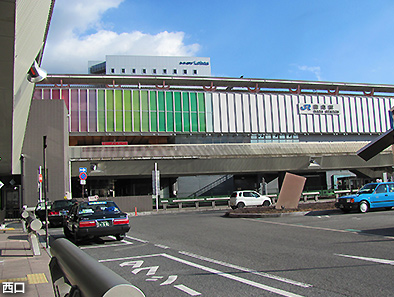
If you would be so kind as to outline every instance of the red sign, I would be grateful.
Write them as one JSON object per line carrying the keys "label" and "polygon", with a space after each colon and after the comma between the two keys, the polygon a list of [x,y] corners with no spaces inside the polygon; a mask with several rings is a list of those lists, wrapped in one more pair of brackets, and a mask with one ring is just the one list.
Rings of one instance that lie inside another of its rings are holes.
{"label": "red sign", "polygon": [[82,171],[79,175],[79,178],[82,180],[86,180],[87,178],[87,173],[83,172]]}
{"label": "red sign", "polygon": [[116,141],[114,142],[103,142],[100,144],[105,145],[128,145],[128,142],[126,141]]}
{"label": "red sign", "polygon": [[43,178],[42,174],[39,174],[38,180],[41,184],[43,180]]}

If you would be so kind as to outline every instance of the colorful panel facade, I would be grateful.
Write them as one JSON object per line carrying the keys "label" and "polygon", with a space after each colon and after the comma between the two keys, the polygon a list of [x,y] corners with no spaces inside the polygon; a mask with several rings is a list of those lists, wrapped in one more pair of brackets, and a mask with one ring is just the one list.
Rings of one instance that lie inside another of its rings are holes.
{"label": "colorful panel facade", "polygon": [[70,113],[70,132],[111,132],[158,133],[162,132],[171,133],[270,133],[297,134],[301,133],[336,134],[375,134],[382,133],[391,128],[391,121],[389,111],[394,104],[394,99],[390,97],[343,96],[303,94],[263,94],[245,93],[172,91],[127,89],[57,88],[50,89],[36,87],[33,99],[63,99]]}

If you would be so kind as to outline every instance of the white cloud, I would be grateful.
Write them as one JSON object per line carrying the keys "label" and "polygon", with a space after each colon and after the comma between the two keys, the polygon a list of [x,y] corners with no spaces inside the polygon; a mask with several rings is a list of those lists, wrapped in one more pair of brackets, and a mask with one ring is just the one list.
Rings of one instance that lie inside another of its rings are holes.
{"label": "white cloud", "polygon": [[307,66],[303,65],[305,66],[298,66],[298,69],[302,71],[312,72],[316,77],[318,81],[321,81],[322,79],[321,74],[321,70],[319,66]]}
{"label": "white cloud", "polygon": [[56,0],[55,9],[51,24],[48,40],[44,54],[43,67],[50,73],[87,73],[88,60],[105,60],[105,55],[147,55],[194,56],[201,46],[197,44],[186,45],[184,42],[185,36],[185,32],[161,32],[155,35],[145,34],[139,31],[117,33],[107,28],[111,24],[106,24],[102,22],[102,16],[109,9],[116,9],[124,0]]}

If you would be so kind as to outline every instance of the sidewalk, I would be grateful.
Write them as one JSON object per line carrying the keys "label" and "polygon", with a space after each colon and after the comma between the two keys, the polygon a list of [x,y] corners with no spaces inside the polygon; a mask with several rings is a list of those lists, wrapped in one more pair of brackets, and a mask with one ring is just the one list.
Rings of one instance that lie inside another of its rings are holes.
{"label": "sidewalk", "polygon": [[[11,296],[25,296],[34,297],[39,296],[46,297],[50,297],[54,296],[51,278],[49,270],[49,263],[51,258],[44,247],[40,242],[40,249],[41,255],[34,256],[29,243],[27,233],[23,233],[22,224],[18,220],[6,222],[5,228],[0,228],[0,281],[2,284],[0,288],[0,296],[4,295]],[[10,282],[11,287],[7,286],[9,290],[15,290],[19,293],[5,294],[6,287],[5,282]],[[23,287],[22,282],[24,285],[24,293],[22,293]]]}

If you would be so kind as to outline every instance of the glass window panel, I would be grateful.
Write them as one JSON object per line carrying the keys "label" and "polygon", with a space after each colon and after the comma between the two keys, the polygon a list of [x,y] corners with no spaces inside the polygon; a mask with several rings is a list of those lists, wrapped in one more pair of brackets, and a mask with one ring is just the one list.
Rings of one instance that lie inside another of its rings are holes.
{"label": "glass window panel", "polygon": [[83,132],[87,132],[87,106],[87,90],[85,89],[81,89],[80,92],[80,131]]}
{"label": "glass window panel", "polygon": [[165,112],[159,112],[159,132],[164,132],[166,131],[165,126]]}
{"label": "glass window panel", "polygon": [[107,108],[106,112],[107,116],[107,127],[106,131],[113,132],[114,130],[114,95],[113,90],[106,90],[106,102]]}
{"label": "glass window panel", "polygon": [[132,100],[133,104],[132,104],[134,112],[135,111],[139,111],[140,109],[140,100],[139,91],[133,91],[133,96]]}
{"label": "glass window panel", "polygon": [[61,99],[63,99],[68,110],[70,110],[69,107],[69,89],[62,89],[61,92]]}
{"label": "glass window panel", "polygon": [[51,99],[51,93],[50,91],[52,90],[48,89],[43,89],[43,99]]}
{"label": "glass window panel", "polygon": [[166,92],[166,110],[168,111],[172,111],[174,110],[173,103],[173,93],[171,92]]}
{"label": "glass window panel", "polygon": [[116,124],[116,131],[118,132],[122,132],[123,130],[123,105],[122,94],[122,90],[115,90],[115,106]]}
{"label": "glass window panel", "polygon": [[202,132],[206,132],[206,126],[205,117],[205,113],[199,113],[199,119],[200,131]]}
{"label": "glass window panel", "polygon": [[175,112],[175,131],[178,132],[182,132],[182,113],[180,112]]}
{"label": "glass window panel", "polygon": [[151,131],[154,132],[158,132],[157,117],[157,112],[151,112]]}
{"label": "glass window panel", "polygon": [[205,101],[204,94],[202,93],[198,93],[198,108],[200,112],[205,111]]}
{"label": "glass window panel", "polygon": [[104,132],[105,130],[105,94],[104,90],[98,90],[98,95],[97,93],[98,99],[97,97],[98,107],[98,131],[100,132]]}
{"label": "glass window panel", "polygon": [[60,90],[58,89],[52,89],[52,99],[60,99]]}
{"label": "glass window panel", "polygon": [[129,90],[124,90],[124,96],[123,94],[124,102],[124,107],[126,111],[130,111],[132,110],[131,103],[131,91]]}
{"label": "glass window panel", "polygon": [[175,92],[174,95],[175,107],[175,111],[181,111],[181,93],[179,92]]}
{"label": "glass window panel", "polygon": [[157,106],[156,93],[155,91],[151,91],[150,94],[150,110],[153,111],[157,111]]}
{"label": "glass window panel", "polygon": [[190,102],[191,110],[192,112],[196,112],[197,110],[197,100],[196,93],[190,93]]}
{"label": "glass window panel", "polygon": [[35,89],[33,95],[33,99],[35,100],[42,99],[42,89]]}
{"label": "glass window panel", "polygon": [[164,92],[160,91],[159,93],[158,91],[158,107],[159,111],[165,111],[165,107]]}
{"label": "glass window panel", "polygon": [[142,113],[142,124],[141,131],[144,132],[149,132],[149,112],[145,111],[144,111]]}
{"label": "glass window panel", "polygon": [[74,132],[78,132],[79,128],[79,117],[78,91],[77,89],[72,89],[71,92],[71,131]]}
{"label": "glass window panel", "polygon": [[190,113],[186,112],[183,113],[184,125],[184,131],[187,132],[191,132],[190,125]]}
{"label": "glass window panel", "polygon": [[134,111],[133,114],[134,130],[135,132],[139,132],[141,131],[140,122],[140,112],[138,111]]}
{"label": "glass window panel", "polygon": [[191,122],[192,122],[191,126],[192,124],[191,128],[192,132],[197,132],[198,130],[198,126],[197,113],[191,113]]}
{"label": "glass window panel", "polygon": [[189,111],[189,93],[184,92],[183,95],[183,111]]}
{"label": "glass window panel", "polygon": [[88,100],[89,120],[89,132],[97,132],[97,105],[96,94],[97,94],[96,90],[92,89],[89,89],[88,92],[89,93]]}
{"label": "glass window panel", "polygon": [[174,132],[174,113],[172,112],[167,112],[167,131],[170,132]]}
{"label": "glass window panel", "polygon": [[147,111],[149,110],[148,97],[148,91],[141,91],[141,110],[143,111]]}

